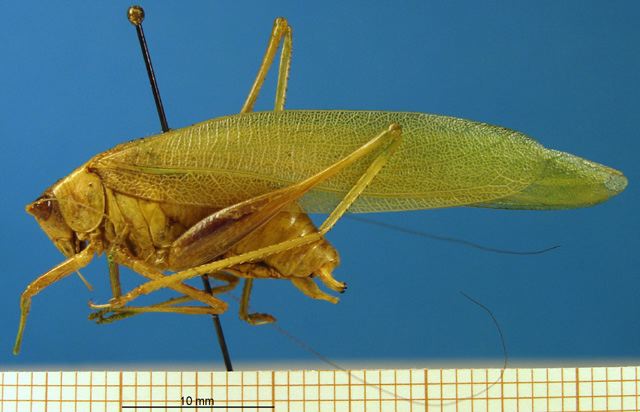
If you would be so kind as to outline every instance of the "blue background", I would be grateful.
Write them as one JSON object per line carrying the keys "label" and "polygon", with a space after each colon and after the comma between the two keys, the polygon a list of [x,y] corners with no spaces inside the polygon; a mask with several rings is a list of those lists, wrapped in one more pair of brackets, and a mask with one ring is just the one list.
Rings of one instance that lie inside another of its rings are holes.
{"label": "blue background", "polygon": [[[525,1],[383,2],[326,0],[319,2],[268,1],[141,2],[147,9],[145,28],[170,125],[175,128],[238,111],[253,81],[274,17],[287,16],[294,28],[294,51],[287,108],[362,109],[432,112],[483,121],[526,132],[548,147],[568,151],[625,171],[631,185],[621,196],[594,208],[555,212],[508,211],[462,208],[367,216],[383,222],[507,249],[530,250],[559,244],[563,247],[540,256],[518,256],[490,253],[446,242],[433,241],[348,219],[342,220],[328,237],[341,252],[343,262],[335,275],[350,285],[339,306],[306,298],[285,281],[257,281],[251,307],[274,314],[282,327],[328,357],[343,362],[401,362],[419,366],[435,363],[482,361],[501,364],[502,352],[496,329],[487,313],[458,294],[462,290],[492,309],[503,330],[510,356],[516,362],[552,360],[625,363],[637,361],[640,353],[640,279],[638,269],[640,179],[638,115],[640,104],[640,4],[632,1]],[[0,288],[0,366],[14,368],[53,365],[109,364],[115,368],[136,364],[196,363],[203,367],[220,363],[210,318],[151,314],[101,327],[88,321],[87,301],[105,302],[110,295],[104,256],[82,272],[96,288],[89,293],[75,275],[43,291],[34,300],[20,357],[10,354],[17,326],[19,295],[28,283],[63,259],[23,207],[56,181],[94,155],[123,141],[159,132],[159,126],[133,26],[124,18],[129,2],[2,2],[0,33],[0,125],[2,174]],[[318,360],[269,326],[251,327],[237,319],[237,302],[226,296],[232,307],[222,318],[233,358],[237,363],[313,363]],[[269,110],[273,101],[274,75],[270,77],[257,109]],[[127,272],[122,276],[127,287],[135,286],[140,277]]]}

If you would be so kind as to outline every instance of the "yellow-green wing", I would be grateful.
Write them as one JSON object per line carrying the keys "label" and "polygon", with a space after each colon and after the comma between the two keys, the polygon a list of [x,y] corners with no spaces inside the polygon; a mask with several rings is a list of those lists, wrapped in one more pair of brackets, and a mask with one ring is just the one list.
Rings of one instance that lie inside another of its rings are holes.
{"label": "yellow-green wing", "polygon": [[[598,173],[608,176],[618,172],[564,153],[548,150],[522,134],[505,128],[444,116],[410,113],[351,111],[286,111],[252,113],[224,117],[119,146],[93,159],[90,164],[110,189],[146,199],[177,204],[224,207],[302,180],[322,170],[370,140],[391,123],[402,125],[403,139],[400,147],[380,173],[351,208],[350,212],[366,212],[423,209],[467,205],[487,207],[535,208],[556,208],[581,206],[603,200],[600,192],[576,200],[557,195],[558,182],[575,186],[575,170],[562,169],[568,158],[571,168],[581,170],[579,179]],[[365,170],[370,159],[366,159],[316,188],[302,200],[302,205],[308,212],[329,212]],[[539,183],[548,181],[548,173],[552,168],[558,180],[540,189]],[[550,203],[542,198],[555,193]],[[520,196],[532,188],[533,194]]]}

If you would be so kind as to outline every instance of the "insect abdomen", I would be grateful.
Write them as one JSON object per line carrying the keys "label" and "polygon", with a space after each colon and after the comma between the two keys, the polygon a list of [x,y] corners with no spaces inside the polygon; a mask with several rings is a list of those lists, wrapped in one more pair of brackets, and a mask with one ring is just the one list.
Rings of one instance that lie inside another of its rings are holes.
{"label": "insect abdomen", "polygon": [[[196,206],[186,207],[180,205],[166,204],[136,198],[106,189],[107,206],[106,211],[109,218],[105,220],[105,237],[109,244],[119,243],[125,246],[137,257],[164,269],[176,269],[167,266],[165,258],[173,242],[192,226],[215,210]],[[291,205],[288,209],[282,212],[234,246],[226,255],[237,255],[317,231],[310,218],[296,205]],[[311,245],[307,245],[265,258],[261,263],[274,270],[278,277],[306,277],[322,267],[332,269],[339,264],[338,252],[324,239]]]}
{"label": "insect abdomen", "polygon": [[[271,269],[274,277],[306,277],[322,269],[327,269],[330,273],[339,263],[339,254],[327,240],[323,239],[320,241],[266,257],[262,263]],[[263,226],[256,230],[232,248],[230,254],[237,255],[315,232],[317,229],[307,214],[294,204],[286,210],[279,213]],[[240,265],[239,271],[252,271],[252,265]]]}

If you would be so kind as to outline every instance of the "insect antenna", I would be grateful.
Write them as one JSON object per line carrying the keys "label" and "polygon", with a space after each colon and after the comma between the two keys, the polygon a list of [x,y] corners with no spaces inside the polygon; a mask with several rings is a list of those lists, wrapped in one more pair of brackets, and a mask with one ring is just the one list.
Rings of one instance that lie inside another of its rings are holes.
{"label": "insect antenna", "polygon": [[[143,8],[137,5],[129,7],[127,14],[128,20],[135,26],[138,38],[146,68],[163,133],[170,130],[166,117],[150,56],[143,30],[142,25],[145,15]],[[232,371],[233,369],[228,349],[219,317],[217,314],[211,314],[219,344],[227,371]],[[208,275],[201,276],[205,292],[209,294],[213,294]]]}
{"label": "insect antenna", "polygon": [[399,226],[380,221],[362,217],[350,215],[344,215],[348,218],[357,221],[382,227],[387,229],[420,237],[435,240],[460,244],[472,248],[478,249],[484,251],[502,254],[519,255],[536,255],[545,253],[560,247],[560,245],[556,245],[541,249],[526,251],[522,251],[503,249],[487,246],[463,239],[452,237],[433,234],[424,231],[420,231]]}
{"label": "insect antenna", "polygon": [[[355,375],[346,368],[342,366],[317,350],[305,341],[290,332],[277,323],[268,324],[280,334],[305,351],[311,354],[324,363],[335,369],[348,373],[352,379],[361,383],[365,386],[369,386],[375,388],[381,392],[403,401],[407,401],[420,406],[432,405],[445,406],[472,399],[487,392],[494,386],[503,380],[504,375],[509,362],[507,347],[502,329],[497,319],[493,313],[486,305],[471,297],[463,291],[458,291],[462,296],[485,311],[491,319],[498,333],[501,345],[503,356],[503,363],[500,371],[500,375],[490,385],[487,381],[487,386],[483,389],[476,392],[465,398],[459,398],[450,402],[422,402],[399,395],[396,392],[382,388],[378,384],[366,382],[366,379]],[[230,297],[240,304],[241,299],[233,293],[229,293]]]}

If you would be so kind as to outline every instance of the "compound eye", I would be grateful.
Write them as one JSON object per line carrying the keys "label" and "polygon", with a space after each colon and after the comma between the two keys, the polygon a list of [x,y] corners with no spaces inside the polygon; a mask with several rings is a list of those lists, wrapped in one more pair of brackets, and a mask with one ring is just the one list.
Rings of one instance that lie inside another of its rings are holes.
{"label": "compound eye", "polygon": [[39,198],[31,204],[29,206],[27,209],[29,213],[33,214],[33,215],[42,220],[47,220],[51,214],[53,209],[53,202],[49,199]]}

